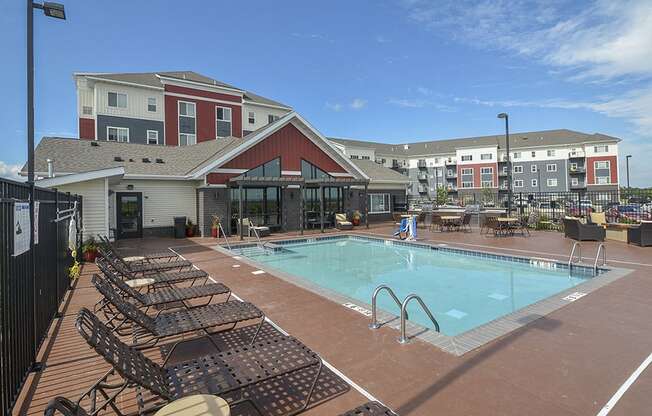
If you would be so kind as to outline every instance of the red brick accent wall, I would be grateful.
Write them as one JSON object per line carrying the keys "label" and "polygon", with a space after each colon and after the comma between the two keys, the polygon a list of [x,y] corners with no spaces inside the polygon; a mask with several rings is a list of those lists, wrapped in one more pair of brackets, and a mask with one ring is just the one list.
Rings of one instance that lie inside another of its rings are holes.
{"label": "red brick accent wall", "polygon": [[461,165],[457,165],[457,175],[458,173],[457,183],[458,189],[469,189],[467,188],[462,188],[462,176],[461,172],[463,168],[473,168],[473,188],[481,188],[481,168],[488,167],[493,167],[493,187],[498,187],[498,168],[497,163],[493,162],[488,163],[468,164]]}
{"label": "red brick accent wall", "polygon": [[595,184],[596,180],[595,175],[595,161],[610,161],[610,184],[617,184],[618,175],[617,156],[598,156],[596,157],[587,157],[586,161],[587,175],[587,184],[590,185]]}
{"label": "red brick accent wall", "polygon": [[91,140],[96,140],[95,129],[95,119],[81,118],[80,116],[79,121],[79,135],[80,139]]}

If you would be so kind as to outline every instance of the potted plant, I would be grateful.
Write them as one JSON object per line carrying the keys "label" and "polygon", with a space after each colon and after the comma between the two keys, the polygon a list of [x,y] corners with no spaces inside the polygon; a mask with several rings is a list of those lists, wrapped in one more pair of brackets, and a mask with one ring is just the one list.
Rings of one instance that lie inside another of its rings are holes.
{"label": "potted plant", "polygon": [[82,252],[84,261],[90,263],[94,262],[97,256],[97,245],[93,237],[92,237],[85,241],[82,245]]}
{"label": "potted plant", "polygon": [[211,235],[214,239],[219,237],[219,230],[220,220],[219,216],[215,215],[212,215],[211,230]]}
{"label": "potted plant", "polygon": [[359,210],[355,210],[352,215],[352,224],[355,226],[359,226],[361,221],[361,214]]}
{"label": "potted plant", "polygon": [[191,219],[188,219],[186,226],[186,237],[190,237],[189,238],[194,236],[194,225]]}

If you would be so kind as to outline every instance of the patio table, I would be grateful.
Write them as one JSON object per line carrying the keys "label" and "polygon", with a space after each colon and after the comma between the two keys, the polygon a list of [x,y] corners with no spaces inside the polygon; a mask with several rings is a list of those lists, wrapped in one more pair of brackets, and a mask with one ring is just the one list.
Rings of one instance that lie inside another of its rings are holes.
{"label": "patio table", "polygon": [[459,225],[461,221],[461,216],[441,216],[442,226],[443,227],[447,227],[445,228],[449,231],[454,227]]}
{"label": "patio table", "polygon": [[[510,217],[500,217],[496,219],[500,225],[501,223],[501,228],[503,228],[508,234],[513,235],[514,233],[514,229],[517,228],[520,230],[523,235],[525,235],[526,230],[519,220],[518,218]],[[514,227],[515,224],[518,227]]]}
{"label": "patio table", "polygon": [[230,416],[230,408],[227,402],[223,399],[217,396],[205,394],[199,394],[185,397],[175,401],[167,405],[156,412],[154,416],[170,416],[174,415],[185,416]]}

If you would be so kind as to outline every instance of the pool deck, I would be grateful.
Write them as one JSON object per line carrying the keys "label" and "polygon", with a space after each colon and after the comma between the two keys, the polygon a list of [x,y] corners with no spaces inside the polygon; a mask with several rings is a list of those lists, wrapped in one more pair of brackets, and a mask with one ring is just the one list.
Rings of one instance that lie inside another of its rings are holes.
{"label": "pool deck", "polygon": [[[387,326],[375,331],[368,330],[368,317],[268,273],[252,274],[254,267],[212,249],[217,240],[194,238],[182,240],[160,239],[124,240],[120,246],[132,253],[154,251],[171,247],[232,289],[238,296],[259,306],[273,322],[301,340],[354,382],[402,415],[597,415],[601,409],[652,351],[652,248],[642,248],[612,241],[606,242],[608,263],[616,267],[631,269],[632,273],[506,335],[461,356],[455,356],[417,339],[404,346],[397,343],[398,331]],[[47,367],[41,375],[29,377],[14,414],[41,414],[46,400],[57,394],[74,398],[83,387],[87,387],[103,363],[84,344],[72,327],[71,320],[79,307],[93,303],[97,297],[85,276],[68,298],[62,319],[55,321],[51,337],[46,342],[42,352]],[[511,255],[553,258],[566,262],[572,243],[557,232],[533,232],[531,237],[497,238],[477,233],[431,232],[419,230],[420,241]],[[645,415],[652,409],[652,370],[648,367],[627,391],[608,415]],[[305,415],[335,415],[367,400],[354,389],[308,411]],[[388,237],[394,224],[373,224],[370,229],[356,228],[357,233]],[[583,246],[585,259],[594,258],[598,243],[585,242]],[[297,233],[271,235],[272,239],[297,237]],[[126,396],[124,406],[134,405]]]}

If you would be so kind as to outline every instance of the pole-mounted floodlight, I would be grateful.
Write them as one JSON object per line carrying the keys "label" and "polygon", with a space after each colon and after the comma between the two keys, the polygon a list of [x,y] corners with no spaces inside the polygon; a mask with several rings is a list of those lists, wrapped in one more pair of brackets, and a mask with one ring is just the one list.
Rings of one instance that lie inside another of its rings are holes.
{"label": "pole-mounted floodlight", "polygon": [[507,169],[508,193],[508,202],[507,206],[508,210],[508,215],[512,214],[511,213],[512,203],[512,169],[510,155],[509,129],[508,121],[509,117],[507,113],[500,113],[496,116],[500,119],[505,119],[505,131],[506,147]]}
{"label": "pole-mounted floodlight", "polygon": [[44,2],[43,4],[33,3],[33,7],[37,9],[42,9],[46,16],[64,20],[66,19],[65,13],[65,9],[63,4],[51,2]]}

